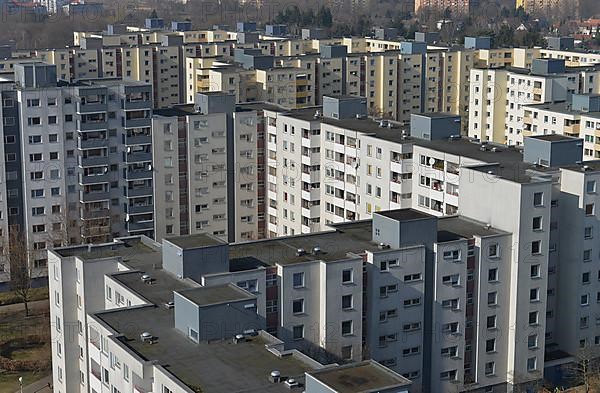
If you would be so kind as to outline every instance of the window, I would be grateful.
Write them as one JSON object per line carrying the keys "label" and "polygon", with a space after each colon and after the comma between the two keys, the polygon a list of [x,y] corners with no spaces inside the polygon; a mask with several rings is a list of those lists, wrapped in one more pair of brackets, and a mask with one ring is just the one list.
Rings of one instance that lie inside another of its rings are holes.
{"label": "window", "polygon": [[398,288],[396,284],[391,285],[385,286],[380,287],[380,297],[383,298],[387,297],[389,293],[397,292]]}
{"label": "window", "polygon": [[460,250],[452,250],[448,251],[444,251],[443,254],[443,259],[448,260],[456,261],[460,261]]}
{"label": "window", "polygon": [[485,365],[485,375],[488,376],[493,376],[495,373],[495,362],[491,361],[492,362],[486,362]]}
{"label": "window", "polygon": [[528,348],[531,349],[537,348],[538,344],[538,338],[537,334],[533,334],[528,336]]}
{"label": "window", "polygon": [[585,295],[581,295],[580,300],[580,305],[583,306],[588,306],[589,304],[589,295],[587,294],[583,294]]}
{"label": "window", "polygon": [[538,323],[538,313],[537,311],[533,311],[529,313],[528,319],[529,325],[537,325]]}
{"label": "window", "polygon": [[423,278],[422,277],[421,273],[412,273],[414,274],[409,274],[404,276],[404,282],[410,282],[419,281]]}
{"label": "window", "polygon": [[444,371],[440,373],[440,379],[445,380],[456,380],[457,376],[457,370],[451,370],[447,371]]}
{"label": "window", "polygon": [[417,306],[421,304],[421,298],[411,298],[413,299],[408,299],[403,302],[404,307],[408,307]]}
{"label": "window", "polygon": [[586,204],[585,207],[585,214],[589,216],[592,215],[594,215],[595,209],[593,202],[592,204]]}
{"label": "window", "polygon": [[496,243],[492,244],[491,243],[488,247],[488,257],[491,258],[498,258],[499,256],[499,245]]}
{"label": "window", "polygon": [[486,325],[487,329],[495,329],[496,327],[496,319],[497,319],[496,315],[492,315],[487,317]]}
{"label": "window", "polygon": [[533,196],[533,204],[535,207],[539,207],[543,206],[543,192],[535,192]]}
{"label": "window", "polygon": [[536,217],[534,217],[532,223],[532,229],[535,231],[541,231],[542,229],[542,217],[540,216]]}
{"label": "window", "polygon": [[459,299],[447,299],[442,301],[442,307],[454,310],[458,310],[459,308]]}
{"label": "window", "polygon": [[414,346],[416,347],[404,348],[403,351],[403,356],[410,356],[415,355],[420,353],[420,346]]}
{"label": "window", "polygon": [[248,291],[249,292],[253,293],[257,293],[258,291],[258,283],[257,279],[250,279],[252,280],[240,281],[242,282],[237,282],[237,286]]}
{"label": "window", "polygon": [[458,274],[451,274],[453,275],[443,276],[442,279],[442,283],[445,285],[451,285],[456,286],[460,285],[460,275]]}
{"label": "window", "polygon": [[492,292],[488,293],[488,298],[487,302],[489,306],[493,306],[497,305],[497,292]]}
{"label": "window", "polygon": [[537,357],[527,358],[527,371],[535,371],[537,368]]}
{"label": "window", "polygon": [[486,340],[486,352],[488,353],[495,352],[496,350],[496,340],[493,338],[491,339]]}
{"label": "window", "polygon": [[353,283],[353,269],[346,269],[342,271],[342,283],[345,284]]}
{"label": "window", "polygon": [[586,192],[589,193],[595,193],[596,191],[596,181],[592,180],[590,180],[586,182]]}
{"label": "window", "polygon": [[452,346],[450,347],[446,347],[441,349],[441,356],[452,357],[456,357],[458,354],[458,347],[456,346]]}
{"label": "window", "polygon": [[304,313],[304,299],[297,299],[293,301],[293,305],[292,310],[294,314],[297,314]]}
{"label": "window", "polygon": [[442,325],[442,331],[445,333],[449,333],[453,334],[455,333],[459,333],[459,326],[458,322],[452,322],[450,323],[449,323]]}
{"label": "window", "polygon": [[539,264],[535,264],[530,267],[530,277],[533,278],[539,278],[540,276],[540,266]]}
{"label": "window", "polygon": [[488,281],[490,282],[494,282],[498,281],[498,270],[497,268],[493,268],[488,270]]}
{"label": "window", "polygon": [[530,294],[529,299],[530,297],[530,302],[537,302],[540,300],[539,296],[540,292],[539,288],[533,288],[531,289],[530,290]]}
{"label": "window", "polygon": [[341,325],[342,335],[345,336],[353,334],[353,322],[352,320],[348,320],[346,321],[342,321]]}
{"label": "window", "polygon": [[295,340],[299,340],[304,338],[304,325],[295,325],[297,326],[293,326],[293,339]]}
{"label": "window", "polygon": [[298,273],[294,273],[293,276],[293,284],[294,288],[300,288],[305,286],[304,276],[304,272],[300,272]]}
{"label": "window", "polygon": [[540,254],[541,252],[541,241],[539,240],[535,240],[537,241],[532,241],[531,246],[531,253],[534,255]]}
{"label": "window", "polygon": [[584,230],[584,238],[587,239],[592,239],[593,237],[593,227],[585,227]]}
{"label": "window", "polygon": [[346,310],[348,309],[352,309],[353,307],[353,297],[350,293],[350,295],[346,295],[342,296],[342,309]]}

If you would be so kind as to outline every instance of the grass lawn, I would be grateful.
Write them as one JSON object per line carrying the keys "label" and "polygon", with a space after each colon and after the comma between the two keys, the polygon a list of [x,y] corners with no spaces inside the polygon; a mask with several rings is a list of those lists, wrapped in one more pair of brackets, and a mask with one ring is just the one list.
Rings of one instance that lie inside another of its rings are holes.
{"label": "grass lawn", "polygon": [[[0,305],[5,305],[10,304],[21,303],[21,299],[17,296],[15,294],[12,290],[8,292],[0,292]],[[30,291],[30,301],[43,300],[48,299],[48,287],[42,287],[40,288],[32,288]]]}
{"label": "grass lawn", "polygon": [[0,372],[0,392],[11,393],[17,391],[19,388],[19,384],[18,380],[19,376],[23,376],[23,387],[45,377],[51,373],[51,370],[47,370],[42,372],[28,372],[18,373],[4,372]]}
{"label": "grass lawn", "polygon": [[[49,360],[51,356],[50,341],[49,310],[38,310],[31,311],[31,316],[25,318],[24,311],[20,310],[16,312],[0,314],[0,356],[15,360]],[[51,369],[44,369],[35,371],[18,371],[12,372],[4,371],[0,371],[0,392],[12,393],[19,389],[18,377],[22,376],[24,381],[24,386],[43,378],[51,374]],[[33,335],[43,337],[43,343],[32,345],[28,348],[24,348],[19,344],[15,347],[14,343],[10,345],[11,340],[16,340]]]}

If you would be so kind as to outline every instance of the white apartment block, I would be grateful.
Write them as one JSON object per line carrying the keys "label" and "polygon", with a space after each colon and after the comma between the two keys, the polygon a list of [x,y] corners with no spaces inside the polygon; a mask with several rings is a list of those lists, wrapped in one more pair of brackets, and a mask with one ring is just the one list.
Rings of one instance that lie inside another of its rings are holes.
{"label": "white apartment block", "polygon": [[562,135],[581,138],[584,146],[583,153],[583,161],[600,159],[598,132],[600,128],[600,100],[596,94],[575,94],[565,101],[524,107],[524,135]]}
{"label": "white apartment block", "polygon": [[525,125],[524,105],[551,103],[558,101],[565,101],[572,94],[578,93],[585,94],[597,93],[600,88],[598,70],[594,67],[582,67],[564,68],[564,60],[556,59],[537,59],[532,62],[532,69],[471,69],[470,103],[469,116],[469,136],[480,140],[519,146],[523,144],[523,135],[529,135]]}
{"label": "white apartment block", "polygon": [[264,236],[263,189],[262,179],[263,143],[263,131],[255,110],[242,108],[236,110],[233,95],[217,93],[200,93],[197,105],[177,106],[171,109],[154,111],[153,124],[154,168],[156,176],[155,189],[156,238],[207,232],[219,237],[233,241],[253,240]]}
{"label": "white apartment block", "polygon": [[[4,83],[3,98],[3,137],[5,141],[5,186],[7,222],[5,236],[11,231],[22,236],[31,251],[35,277],[46,274],[46,248],[76,243],[104,241],[112,237],[133,234],[152,234],[153,226],[152,203],[152,172],[146,168],[152,164],[151,149],[150,125],[151,87],[137,82],[126,82],[111,80],[73,85],[56,84],[56,66],[40,63],[26,63],[15,66],[16,81]],[[129,176],[134,165],[142,168],[147,175],[133,179]]]}

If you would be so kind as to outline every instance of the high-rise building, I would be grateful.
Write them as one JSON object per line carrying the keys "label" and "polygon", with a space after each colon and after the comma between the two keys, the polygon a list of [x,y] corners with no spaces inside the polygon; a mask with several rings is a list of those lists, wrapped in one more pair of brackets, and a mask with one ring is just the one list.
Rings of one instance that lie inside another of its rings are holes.
{"label": "high-rise building", "polygon": [[6,196],[6,225],[3,229],[4,237],[13,231],[22,235],[27,244],[32,250],[33,268],[46,269],[46,248],[75,243],[106,241],[112,237],[136,234],[153,235],[151,123],[151,86],[143,83],[112,80],[73,84],[64,84],[56,82],[56,66],[42,63],[25,63],[15,65],[15,80],[4,83],[2,109],[5,162],[4,172],[6,180],[2,193]]}

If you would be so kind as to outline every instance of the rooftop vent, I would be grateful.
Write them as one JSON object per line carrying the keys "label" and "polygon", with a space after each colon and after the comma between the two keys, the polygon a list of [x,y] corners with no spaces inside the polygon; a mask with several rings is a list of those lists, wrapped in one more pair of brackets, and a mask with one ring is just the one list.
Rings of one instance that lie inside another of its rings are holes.
{"label": "rooftop vent", "polygon": [[292,378],[288,378],[284,383],[285,384],[287,388],[291,389],[297,387],[299,387],[299,382]]}
{"label": "rooftop vent", "polygon": [[245,341],[245,336],[242,334],[236,334],[234,338],[234,343],[237,344],[241,343]]}
{"label": "rooftop vent", "polygon": [[154,340],[154,338],[151,333],[150,333],[146,331],[146,332],[141,333],[140,338],[142,342],[147,342],[152,343]]}
{"label": "rooftop vent", "polygon": [[321,117],[321,112],[320,110],[316,110],[314,114],[314,118],[318,118]]}
{"label": "rooftop vent", "polygon": [[380,120],[379,123],[379,127],[382,128],[388,127],[389,122],[386,120]]}
{"label": "rooftop vent", "polygon": [[498,152],[499,151],[497,147],[494,147],[490,150],[493,152]]}
{"label": "rooftop vent", "polygon": [[491,224],[487,223],[488,224],[484,224],[486,225],[484,226],[486,230],[490,230],[492,226]]}
{"label": "rooftop vent", "polygon": [[315,255],[317,255],[321,253],[321,248],[319,246],[315,246],[312,250],[312,254]]}
{"label": "rooftop vent", "polygon": [[452,135],[449,137],[449,141],[452,141],[461,139],[461,136],[459,135]]}
{"label": "rooftop vent", "polygon": [[270,379],[272,383],[280,383],[281,381],[281,375],[280,371],[276,370],[272,370],[270,374]]}
{"label": "rooftop vent", "polygon": [[170,301],[165,303],[165,307],[168,309],[173,309],[175,306],[173,301]]}
{"label": "rooftop vent", "polygon": [[487,171],[487,174],[492,175],[494,174],[494,172],[490,170],[491,171]]}
{"label": "rooftop vent", "polygon": [[258,334],[255,329],[246,329],[248,330],[244,330],[243,333],[246,336],[254,336],[258,335]]}
{"label": "rooftop vent", "polygon": [[367,117],[367,115],[365,114],[357,113],[356,115],[356,119],[366,119]]}
{"label": "rooftop vent", "polygon": [[389,249],[390,247],[391,246],[382,242],[378,244],[378,249],[380,250]]}
{"label": "rooftop vent", "polygon": [[150,275],[145,273],[146,274],[142,274],[141,279],[145,284],[152,284],[154,280]]}
{"label": "rooftop vent", "polygon": [[302,256],[306,254],[306,251],[302,248],[298,248],[296,252],[296,256]]}
{"label": "rooftop vent", "polygon": [[583,165],[582,170],[585,171],[589,170],[591,168],[587,165]]}

